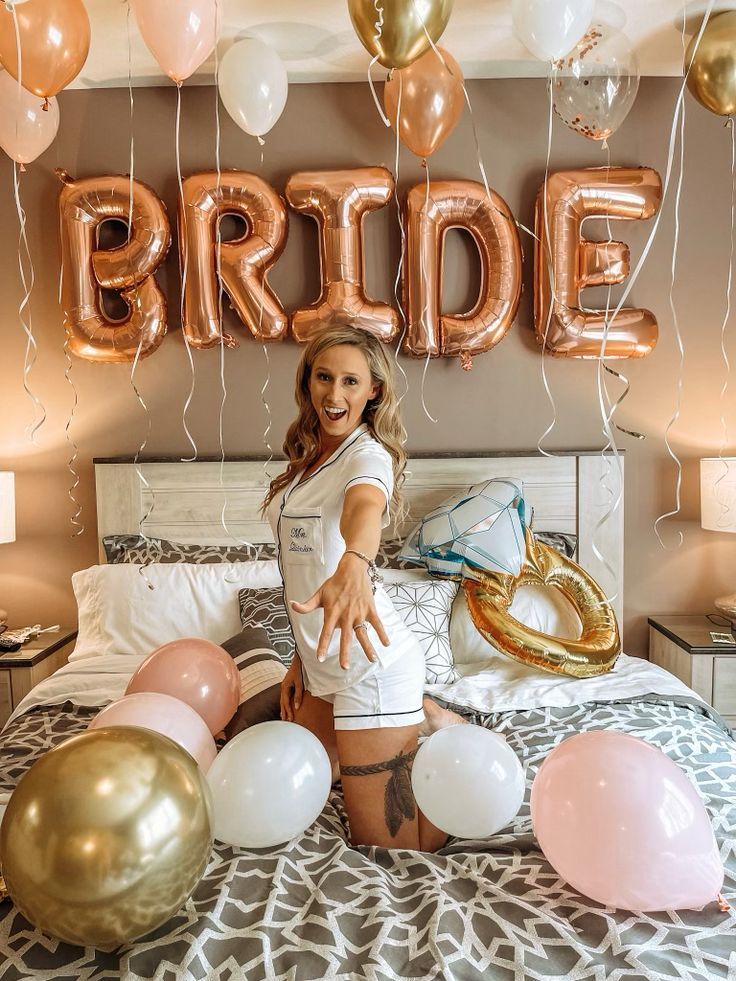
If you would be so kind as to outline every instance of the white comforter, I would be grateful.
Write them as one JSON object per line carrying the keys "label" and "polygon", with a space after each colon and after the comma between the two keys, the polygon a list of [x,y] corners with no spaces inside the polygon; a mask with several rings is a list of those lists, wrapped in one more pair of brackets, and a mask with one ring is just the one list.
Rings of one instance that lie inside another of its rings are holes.
{"label": "white comforter", "polygon": [[[427,692],[457,706],[484,713],[577,705],[592,702],[609,702],[652,694],[674,697],[685,696],[697,697],[693,691],[669,673],[647,661],[621,654],[611,673],[581,681],[527,667],[501,655],[495,655],[483,666],[476,665],[463,669],[470,672],[453,684],[427,686]],[[131,676],[146,655],[117,654],[88,658],[68,664],[34,688],[18,706],[11,719],[38,705],[60,704],[67,700],[81,706],[102,706],[121,697]]]}

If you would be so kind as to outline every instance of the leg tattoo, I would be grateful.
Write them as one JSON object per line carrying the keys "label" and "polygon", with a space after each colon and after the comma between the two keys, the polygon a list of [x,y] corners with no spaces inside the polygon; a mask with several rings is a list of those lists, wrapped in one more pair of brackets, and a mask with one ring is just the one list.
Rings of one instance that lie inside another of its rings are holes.
{"label": "leg tattoo", "polygon": [[391,774],[385,788],[384,801],[386,825],[392,837],[396,836],[404,819],[413,820],[416,815],[415,802],[411,785],[411,766],[418,749],[405,754],[401,753],[391,760],[380,763],[364,765],[340,766],[341,776],[363,776],[391,770]]}

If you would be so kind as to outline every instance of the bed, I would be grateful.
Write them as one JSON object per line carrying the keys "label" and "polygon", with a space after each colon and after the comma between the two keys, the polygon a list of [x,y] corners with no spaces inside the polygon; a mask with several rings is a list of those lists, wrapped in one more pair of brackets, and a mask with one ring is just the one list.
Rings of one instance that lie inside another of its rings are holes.
{"label": "bed", "polygon": [[[455,649],[459,678],[430,688],[433,694],[477,723],[505,734],[528,776],[525,803],[511,825],[489,840],[455,840],[435,855],[350,846],[339,786],[333,790],[320,819],[299,838],[281,847],[257,851],[216,845],[206,872],[191,898],[168,924],[134,944],[113,952],[73,947],[43,936],[6,902],[0,906],[0,978],[248,979],[490,979],[724,979],[736,977],[736,916],[713,903],[702,910],[647,915],[603,908],[568,887],[547,863],[532,835],[528,793],[539,765],[558,742],[581,730],[618,729],[654,743],[680,765],[697,787],[710,815],[726,870],[725,897],[736,897],[736,745],[719,715],[671,675],[639,659],[621,656],[611,676],[582,680],[564,679],[530,670],[490,650],[485,661],[471,660]],[[138,468],[125,461],[99,461],[97,467],[99,539],[145,531],[148,536],[206,546],[241,540],[266,544],[271,536],[256,513],[266,475],[262,461],[196,463],[150,462]],[[566,454],[551,459],[526,455],[414,459],[407,491],[413,520],[458,488],[492,475],[522,479],[526,498],[535,508],[535,530],[577,535],[578,559],[602,584],[620,611],[623,580],[623,507],[599,528],[619,476],[609,460],[595,454]],[[128,651],[118,638],[117,647],[75,659],[32,692],[13,715],[0,739],[0,792],[8,796],[20,776],[44,751],[83,729],[102,705],[122,695],[128,678],[148,650]],[[256,563],[226,563],[193,573],[186,562],[176,574],[151,565],[150,578],[192,575],[218,595],[252,576]],[[110,577],[128,575],[142,602],[155,603],[136,568],[117,574],[109,571],[90,573],[98,587]]]}

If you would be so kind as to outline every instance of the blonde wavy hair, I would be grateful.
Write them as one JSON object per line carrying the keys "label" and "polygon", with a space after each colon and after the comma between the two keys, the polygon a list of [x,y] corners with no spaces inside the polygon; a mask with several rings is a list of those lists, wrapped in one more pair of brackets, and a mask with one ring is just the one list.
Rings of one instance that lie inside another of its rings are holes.
{"label": "blonde wavy hair", "polygon": [[405,478],[406,456],[403,446],[406,436],[401,420],[395,385],[394,369],[383,344],[378,338],[364,330],[341,324],[326,328],[306,345],[297,368],[295,391],[298,415],[287,431],[283,450],[289,462],[286,470],[272,481],[262,506],[263,513],[280,490],[289,484],[298,472],[308,469],[317,461],[320,453],[320,425],[318,416],[311,402],[309,384],[313,366],[317,358],[326,350],[337,345],[348,345],[358,348],[365,355],[371,375],[372,384],[379,386],[379,393],[366,404],[362,419],[372,435],[389,453],[393,462],[394,484],[391,502],[392,512],[398,526],[407,513],[401,490]]}

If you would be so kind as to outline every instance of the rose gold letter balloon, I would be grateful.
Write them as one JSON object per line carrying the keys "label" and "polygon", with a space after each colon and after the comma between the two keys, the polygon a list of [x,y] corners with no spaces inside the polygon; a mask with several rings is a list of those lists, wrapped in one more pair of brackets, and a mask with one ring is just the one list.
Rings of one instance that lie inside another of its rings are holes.
{"label": "rose gold letter balloon", "polygon": [[[131,182],[128,176],[102,176],[73,181],[64,171],[56,171],[63,183],[59,201],[62,264],[62,305],[70,352],[80,357],[94,361],[122,363],[151,354],[160,344],[166,332],[166,301],[152,274],[165,258],[171,241],[169,224],[164,205],[152,189],[138,180],[132,182],[132,217],[128,241],[115,249],[101,250],[96,247],[100,225],[108,219],[128,223],[130,207]],[[117,290],[128,307],[128,315],[120,321],[111,321],[103,312],[100,289]]]}
{"label": "rose gold letter balloon", "polygon": [[254,336],[263,341],[276,341],[285,338],[289,318],[267,282],[267,272],[284,249],[288,219],[283,201],[270,185],[256,175],[243,171],[198,173],[183,182],[183,210],[180,202],[179,218],[182,268],[187,270],[184,288],[184,329],[189,343],[196,348],[208,348],[224,343],[231,348],[237,345],[235,339],[222,331],[219,313],[219,291],[217,279],[217,226],[222,215],[234,215],[245,220],[246,231],[240,238],[220,244],[220,276],[235,310]]}
{"label": "rose gold letter balloon", "polygon": [[535,325],[537,341],[553,355],[582,358],[610,357],[615,358],[645,357],[655,347],[658,335],[657,320],[649,310],[623,307],[609,325],[604,350],[603,343],[606,320],[606,311],[586,312],[581,308],[579,294],[584,287],[621,283],[629,273],[629,248],[622,242],[592,242],[581,238],[581,226],[585,218],[645,219],[655,215],[660,205],[662,189],[659,175],[651,168],[603,168],[557,172],[550,176],[544,186],[540,190],[537,198],[535,220]]}
{"label": "rose gold letter balloon", "polygon": [[[17,48],[21,51],[21,79],[23,87],[44,99],[55,95],[77,76],[86,61],[90,43],[90,21],[82,0],[35,0],[16,6],[14,12],[9,5],[0,5],[0,62],[17,80],[18,76]],[[16,39],[15,18],[17,18],[18,34]]]}
{"label": "rose gold letter balloon", "polygon": [[[473,181],[455,180],[434,182],[413,186],[407,197],[407,254],[404,289],[409,324],[405,341],[405,352],[415,356],[459,356],[465,368],[470,368],[472,356],[490,350],[503,338],[513,322],[520,300],[522,264],[520,242],[514,219],[505,201],[492,190],[489,198],[482,184]],[[481,281],[478,301],[467,314],[441,315],[444,235],[451,228],[462,228],[470,233],[480,253]]]}
{"label": "rose gold letter balloon", "polygon": [[366,213],[385,206],[393,194],[393,180],[386,168],[373,167],[352,170],[319,172],[300,172],[293,175],[286,185],[286,197],[293,208],[315,217],[319,225],[322,291],[317,303],[294,311],[292,318],[292,333],[297,341],[305,342],[336,320],[373,333],[383,341],[390,341],[399,331],[399,319],[396,310],[384,303],[369,300],[364,293],[363,220]]}

